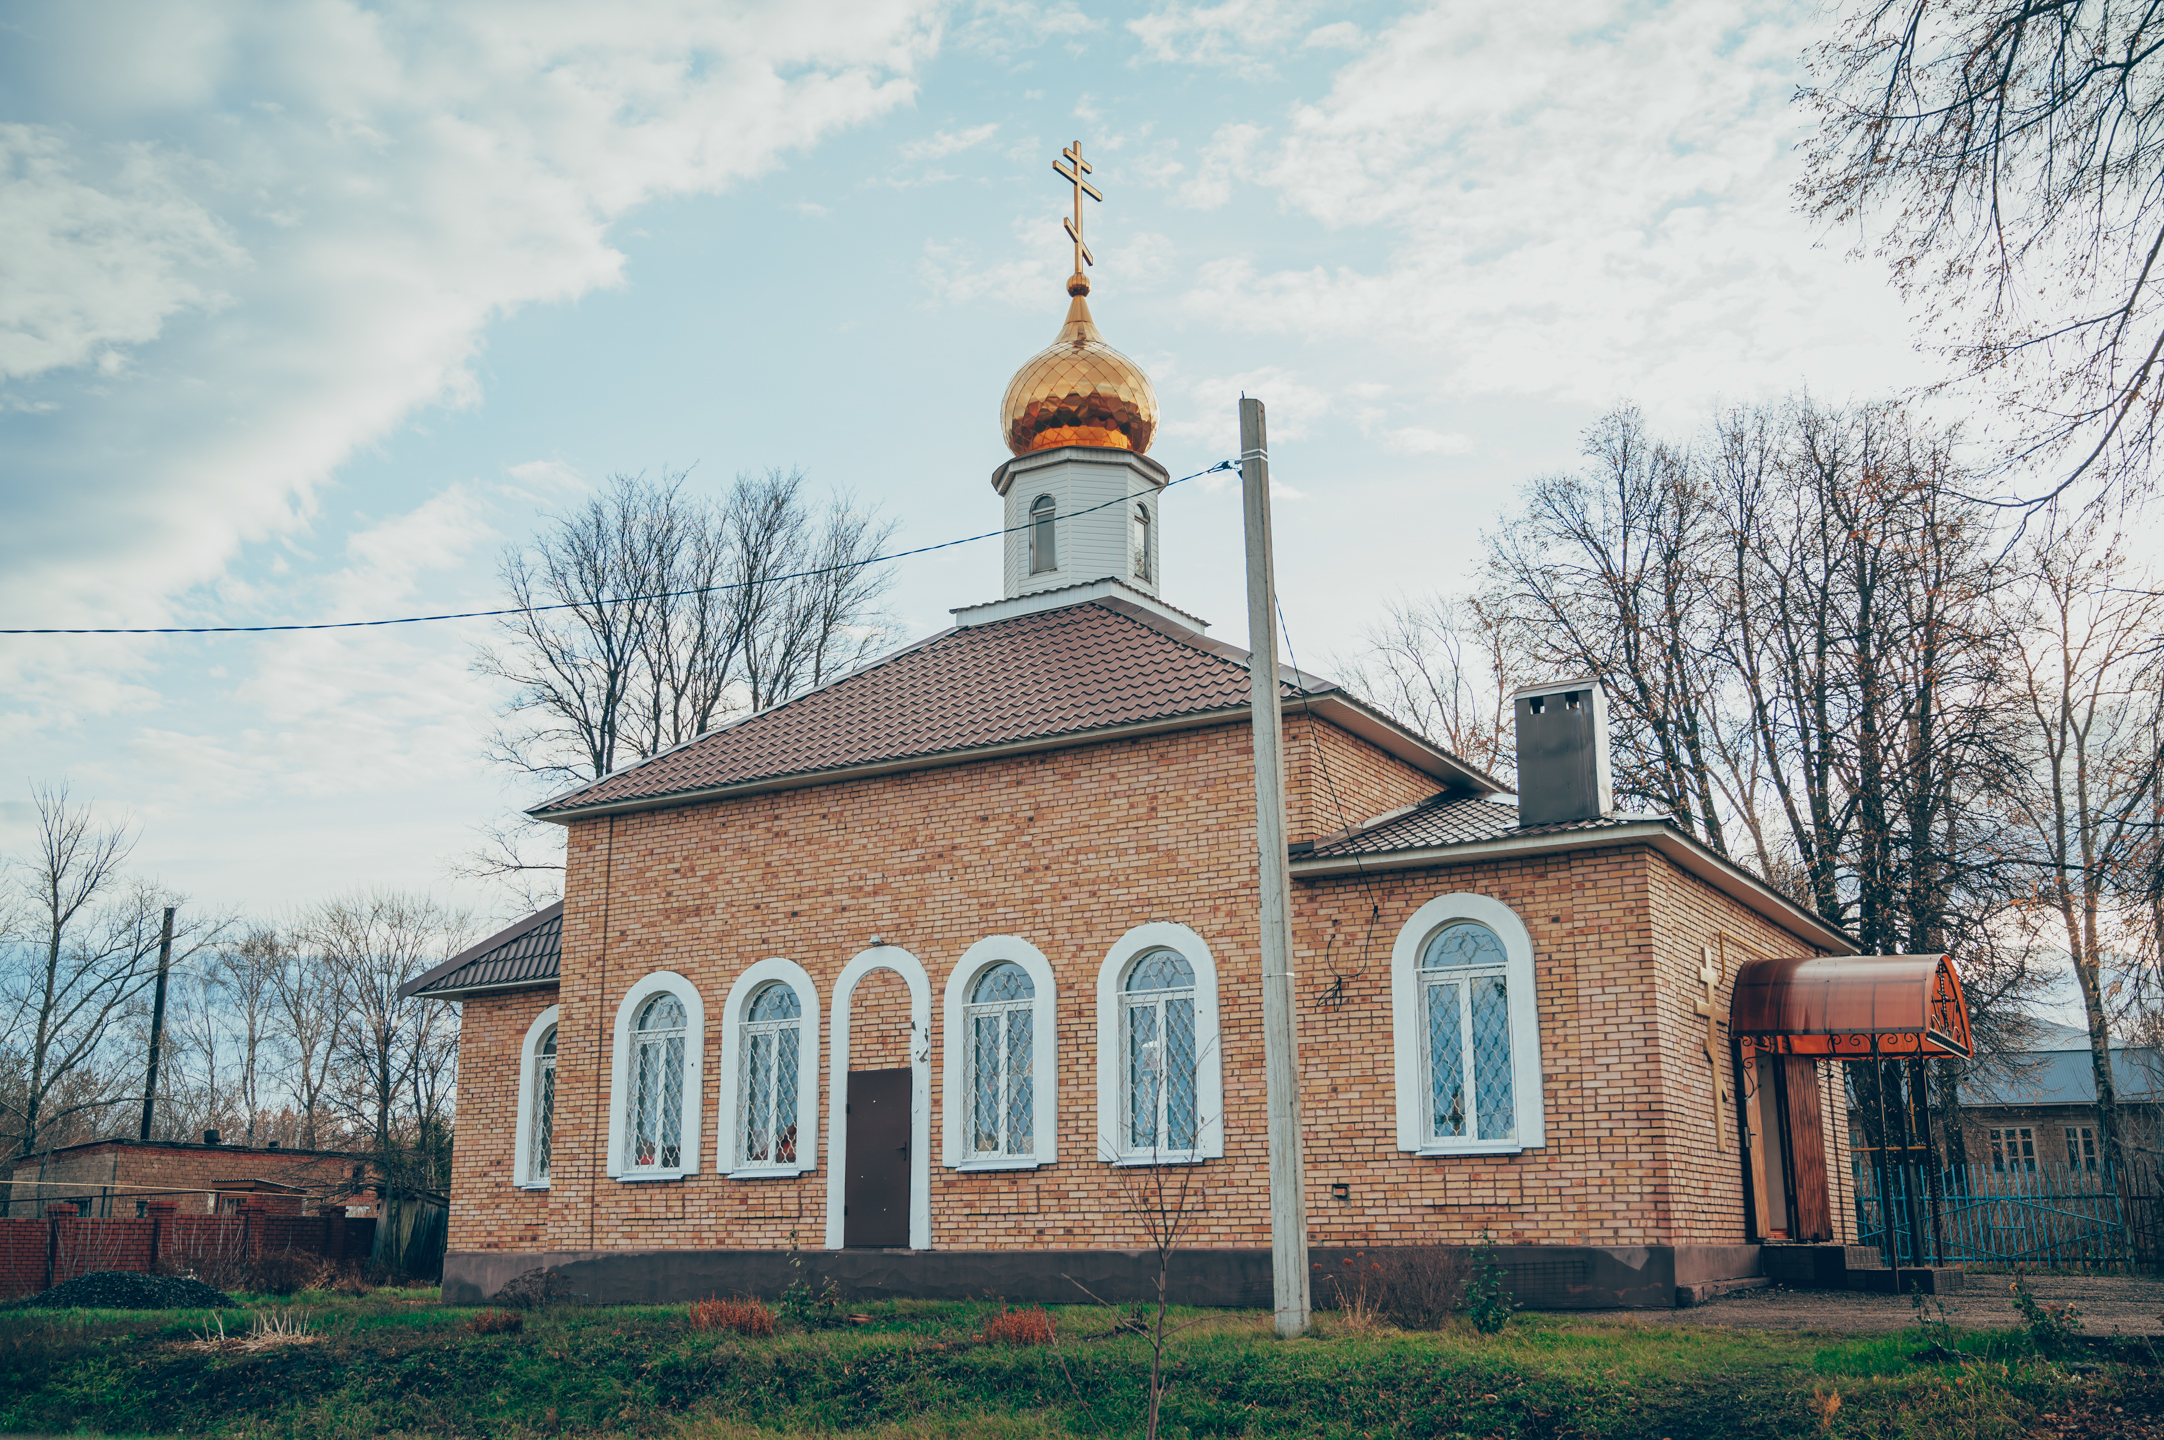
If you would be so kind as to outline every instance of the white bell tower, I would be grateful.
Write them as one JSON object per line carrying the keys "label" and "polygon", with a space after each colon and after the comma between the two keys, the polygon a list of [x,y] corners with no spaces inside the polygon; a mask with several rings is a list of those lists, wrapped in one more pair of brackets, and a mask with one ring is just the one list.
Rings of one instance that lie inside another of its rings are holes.
{"label": "white bell tower", "polygon": [[1160,495],[1170,476],[1159,462],[1129,450],[1076,445],[1029,452],[1001,465],[991,481],[1004,501],[1003,595],[1008,599],[1109,578],[1153,597],[1158,595],[1162,552]]}

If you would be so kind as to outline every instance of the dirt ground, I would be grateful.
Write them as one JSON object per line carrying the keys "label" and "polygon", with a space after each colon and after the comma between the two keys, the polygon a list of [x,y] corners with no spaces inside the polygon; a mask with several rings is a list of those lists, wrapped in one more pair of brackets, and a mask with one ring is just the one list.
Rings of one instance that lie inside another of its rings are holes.
{"label": "dirt ground", "polygon": [[[1714,1325],[1759,1329],[1822,1330],[1851,1333],[1898,1330],[1916,1324],[1917,1314],[1911,1296],[1768,1287],[1732,1293],[1688,1309],[1604,1313],[1631,1316],[1649,1324]],[[2078,1309],[2085,1335],[2164,1335],[2164,1278],[2032,1275],[2022,1282],[2039,1300],[2054,1303],[2072,1302]],[[1927,1308],[1942,1301],[1950,1324],[1977,1329],[2009,1328],[2021,1323],[2009,1291],[2011,1275],[1965,1274],[1963,1293],[1923,1299]]]}

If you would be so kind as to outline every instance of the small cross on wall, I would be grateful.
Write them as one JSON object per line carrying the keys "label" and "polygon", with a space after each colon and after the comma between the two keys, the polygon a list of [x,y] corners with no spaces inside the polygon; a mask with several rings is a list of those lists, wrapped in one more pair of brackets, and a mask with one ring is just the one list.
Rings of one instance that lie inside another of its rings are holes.
{"label": "small cross on wall", "polygon": [[1701,1046],[1710,1066],[1717,1149],[1726,1152],[1726,1108],[1729,1094],[1721,1062],[1717,991],[1722,977],[1711,946],[1702,947],[1702,963],[1699,975],[1705,987],[1705,998],[1693,1004],[1694,1013],[1706,1020],[1706,1032]]}

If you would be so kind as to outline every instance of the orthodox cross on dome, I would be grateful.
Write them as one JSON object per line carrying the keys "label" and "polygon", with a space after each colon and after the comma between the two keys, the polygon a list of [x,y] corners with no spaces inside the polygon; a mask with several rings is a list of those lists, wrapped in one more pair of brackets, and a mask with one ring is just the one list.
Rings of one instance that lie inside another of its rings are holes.
{"label": "orthodox cross on dome", "polygon": [[1702,1045],[1712,1073],[1711,1080],[1717,1149],[1725,1153],[1726,1105],[1729,1095],[1723,1075],[1719,1047],[1717,988],[1721,978],[1711,947],[1702,947],[1702,963],[1699,976],[1705,988],[1705,1000],[1694,1003],[1693,1012],[1706,1020],[1706,1032]]}
{"label": "orthodox cross on dome", "polygon": [[1060,161],[1054,161],[1054,171],[1074,187],[1073,216],[1063,219],[1063,225],[1074,246],[1074,272],[1068,283],[1068,293],[1075,296],[1087,295],[1090,287],[1084,268],[1085,264],[1094,265],[1094,258],[1084,241],[1084,217],[1081,201],[1084,194],[1101,203],[1103,195],[1082,177],[1094,172],[1092,168],[1082,157],[1080,140],[1061,151],[1064,160],[1072,162],[1072,168]]}

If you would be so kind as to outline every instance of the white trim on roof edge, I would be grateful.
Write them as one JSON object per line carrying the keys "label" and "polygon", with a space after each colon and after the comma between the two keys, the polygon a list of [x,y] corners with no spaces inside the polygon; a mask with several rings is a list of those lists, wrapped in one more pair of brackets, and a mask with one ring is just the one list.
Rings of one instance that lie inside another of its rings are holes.
{"label": "white trim on roof edge", "polygon": [[1370,871],[1395,870],[1461,863],[1473,860],[1642,843],[1788,932],[1836,954],[1856,954],[1856,941],[1820,917],[1660,820],[1585,831],[1571,830],[1385,852],[1293,859],[1290,868],[1294,880]]}
{"label": "white trim on roof edge", "polygon": [[1010,598],[950,609],[957,627],[972,627],[1037,612],[1054,610],[1105,599],[1119,599],[1201,634],[1209,623],[1115,577],[1104,577]]}

